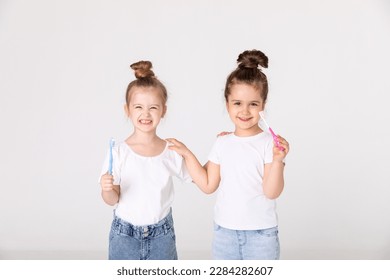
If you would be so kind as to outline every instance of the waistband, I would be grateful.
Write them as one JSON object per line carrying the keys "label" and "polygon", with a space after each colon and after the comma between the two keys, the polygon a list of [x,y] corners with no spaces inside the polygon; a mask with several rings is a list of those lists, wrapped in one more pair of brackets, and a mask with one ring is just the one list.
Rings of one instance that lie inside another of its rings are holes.
{"label": "waistband", "polygon": [[169,214],[159,222],[155,224],[140,226],[136,226],[122,219],[115,215],[114,214],[114,219],[112,223],[112,229],[119,233],[121,233],[129,236],[138,237],[155,237],[163,234],[167,234],[170,229],[173,228],[172,210],[170,210]]}

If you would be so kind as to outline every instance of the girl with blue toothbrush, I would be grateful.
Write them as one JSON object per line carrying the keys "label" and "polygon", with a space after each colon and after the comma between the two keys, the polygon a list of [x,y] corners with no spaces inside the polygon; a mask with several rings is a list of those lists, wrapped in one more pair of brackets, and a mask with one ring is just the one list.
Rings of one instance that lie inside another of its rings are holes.
{"label": "girl with blue toothbrush", "polygon": [[[134,129],[133,133],[124,141],[115,144],[112,148],[112,162],[109,154],[106,159],[103,167],[100,180],[102,197],[105,203],[116,207],[109,237],[109,259],[148,260],[176,260],[177,256],[174,227],[171,207],[173,200],[173,191],[172,175],[191,183],[191,178],[188,173],[183,158],[175,151],[168,149],[168,142],[160,138],[156,133],[158,125],[166,113],[167,91],[164,85],[156,77],[151,69],[153,65],[148,61],[140,61],[130,66],[135,72],[136,79],[128,85],[126,93],[126,103],[124,107],[126,114],[132,122]],[[108,169],[112,163],[112,171]]]}

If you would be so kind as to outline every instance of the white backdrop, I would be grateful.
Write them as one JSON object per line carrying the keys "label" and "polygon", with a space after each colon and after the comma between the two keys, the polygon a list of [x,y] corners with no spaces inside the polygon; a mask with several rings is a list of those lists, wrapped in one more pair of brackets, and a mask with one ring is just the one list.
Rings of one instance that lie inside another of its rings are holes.
{"label": "white backdrop", "polygon": [[[112,208],[103,203],[97,181],[110,136],[121,140],[131,133],[131,126],[123,111],[125,89],[134,76],[128,65],[139,60],[152,60],[156,74],[165,84],[169,90],[168,113],[159,130],[160,137],[175,137],[183,141],[204,162],[218,132],[233,129],[224,107],[223,90],[226,77],[235,67],[238,54],[247,49],[260,49],[270,58],[269,69],[264,72],[269,76],[270,92],[267,107],[269,121],[277,132],[289,140],[292,148],[287,160],[285,190],[278,200],[282,259],[390,259],[390,218],[389,147],[390,140],[388,103],[390,92],[389,66],[390,62],[390,3],[385,0],[277,1],[169,0],[165,1],[23,0],[0,0],[0,116],[1,132],[0,259],[106,259]],[[176,181],[174,211],[179,257],[183,259],[210,259],[212,234],[212,217],[215,194],[207,196],[199,191],[196,186]]]}

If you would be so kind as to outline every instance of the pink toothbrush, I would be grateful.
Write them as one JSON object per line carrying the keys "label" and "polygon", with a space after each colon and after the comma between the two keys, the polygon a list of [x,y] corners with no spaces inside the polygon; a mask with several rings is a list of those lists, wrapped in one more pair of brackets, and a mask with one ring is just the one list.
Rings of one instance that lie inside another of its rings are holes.
{"label": "pink toothbrush", "polygon": [[266,121],[264,116],[264,112],[262,111],[260,111],[259,114],[261,118],[262,119],[269,130],[270,131],[275,142],[277,147],[280,149],[278,150],[284,151],[284,148],[281,146],[277,137],[273,130],[271,128]]}

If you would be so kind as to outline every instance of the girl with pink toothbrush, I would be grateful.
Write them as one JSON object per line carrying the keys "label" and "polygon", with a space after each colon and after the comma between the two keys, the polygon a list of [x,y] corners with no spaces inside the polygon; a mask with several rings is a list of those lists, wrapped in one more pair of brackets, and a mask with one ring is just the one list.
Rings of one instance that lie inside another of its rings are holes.
{"label": "girl with pink toothbrush", "polygon": [[166,139],[173,144],[169,148],[182,155],[193,181],[204,193],[212,193],[218,189],[218,193],[214,213],[214,222],[213,255],[214,259],[279,259],[280,252],[276,206],[276,200],[282,192],[284,187],[284,160],[289,150],[289,144],[283,137],[270,134],[271,130],[263,131],[259,125],[260,117],[259,113],[263,111],[267,100],[268,88],[267,77],[258,66],[268,68],[268,57],[259,50],[244,51],[237,59],[238,67],[227,78],[225,89],[226,108],[235,127],[234,133],[229,134],[218,137],[208,157],[208,161],[204,167],[199,162],[192,152],[182,143],[174,139]]}

